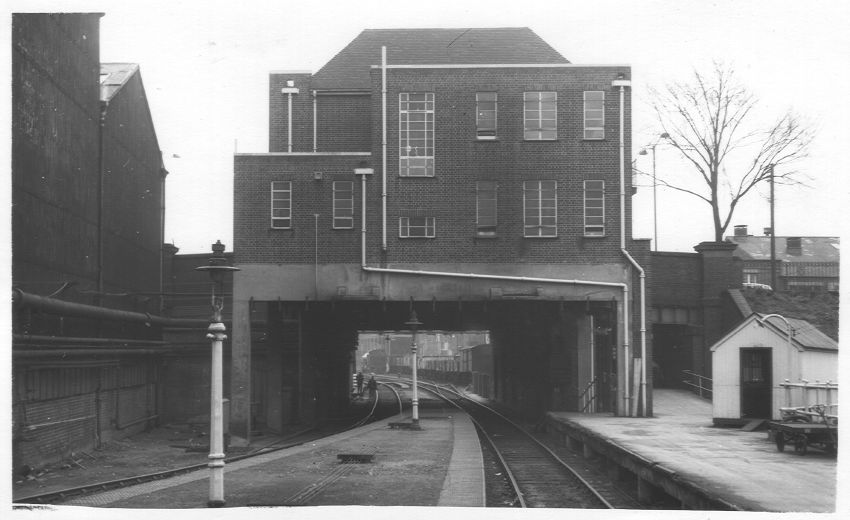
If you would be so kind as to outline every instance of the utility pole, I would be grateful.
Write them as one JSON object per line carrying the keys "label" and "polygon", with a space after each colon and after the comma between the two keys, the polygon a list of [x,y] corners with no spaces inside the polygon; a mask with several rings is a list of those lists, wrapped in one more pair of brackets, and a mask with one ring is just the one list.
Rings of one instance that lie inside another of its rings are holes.
{"label": "utility pole", "polygon": [[771,234],[770,238],[771,258],[770,264],[771,274],[771,288],[775,291],[777,290],[776,279],[776,247],[775,243],[776,229],[774,220],[775,208],[774,191],[775,193],[774,182],[774,164],[769,164],[770,174],[770,218]]}

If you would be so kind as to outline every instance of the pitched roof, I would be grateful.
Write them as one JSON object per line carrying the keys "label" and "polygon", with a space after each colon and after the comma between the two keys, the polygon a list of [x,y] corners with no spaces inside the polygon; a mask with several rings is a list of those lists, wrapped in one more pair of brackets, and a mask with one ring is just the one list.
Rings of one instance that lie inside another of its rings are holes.
{"label": "pitched roof", "polygon": [[746,288],[744,289],[732,289],[727,291],[739,310],[740,316],[745,317],[752,313],[767,314],[775,313],[780,314],[787,318],[804,320],[816,327],[832,339],[838,339],[839,315],[839,295],[827,292],[801,293],[786,293]]}
{"label": "pitched roof", "polygon": [[100,63],[100,101],[109,101],[139,69],[139,65],[134,63]]}
{"label": "pitched roof", "polygon": [[[805,320],[793,318],[787,318],[792,334],[792,340],[797,343],[805,350],[838,350],[838,343],[826,335],[809,322]],[[787,335],[787,327],[779,320],[766,320],[781,333]],[[765,315],[756,313],[762,319]]]}
{"label": "pitched roof", "polygon": [[381,64],[381,46],[387,46],[387,64],[533,64],[570,63],[564,57],[528,28],[461,28],[457,29],[368,29],[363,31],[313,76],[313,87],[321,89],[370,89],[370,66]]}
{"label": "pitched roof", "polygon": [[[800,254],[789,254],[787,248],[787,241],[789,237],[783,237],[775,236],[776,259],[785,262],[839,262],[840,254],[840,242],[838,237],[799,237],[801,244]],[[727,242],[737,243],[738,247],[733,254],[744,260],[770,260],[771,255],[770,236],[732,236],[726,238]]]}

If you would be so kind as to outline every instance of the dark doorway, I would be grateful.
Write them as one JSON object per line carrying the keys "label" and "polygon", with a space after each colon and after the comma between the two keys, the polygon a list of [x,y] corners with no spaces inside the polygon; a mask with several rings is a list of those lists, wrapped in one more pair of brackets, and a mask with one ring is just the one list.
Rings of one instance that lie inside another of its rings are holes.
{"label": "dark doorway", "polygon": [[692,370],[692,352],[690,346],[692,342],[692,336],[688,335],[688,327],[684,325],[662,324],[654,324],[653,329],[653,386],[661,388],[687,388],[682,382],[685,378],[683,374],[684,370]]}
{"label": "dark doorway", "polygon": [[769,419],[771,415],[772,401],[772,348],[741,348],[740,353],[741,379],[741,418],[750,418]]}

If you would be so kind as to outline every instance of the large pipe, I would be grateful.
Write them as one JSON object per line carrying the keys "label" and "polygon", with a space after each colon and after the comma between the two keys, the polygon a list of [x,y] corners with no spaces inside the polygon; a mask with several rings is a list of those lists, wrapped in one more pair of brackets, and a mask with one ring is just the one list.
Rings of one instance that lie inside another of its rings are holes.
{"label": "large pipe", "polygon": [[382,250],[387,251],[387,84],[387,69],[386,46],[382,46],[381,50],[382,84],[382,183]]}
{"label": "large pipe", "polygon": [[71,344],[80,343],[90,345],[113,345],[117,344],[147,346],[156,346],[171,345],[165,341],[153,340],[146,340],[115,338],[98,338],[76,337],[48,336],[40,335],[13,334],[13,342],[27,344],[45,344],[62,343]]}
{"label": "large pipe", "polygon": [[90,305],[66,301],[30,294],[17,289],[13,289],[13,305],[22,308],[33,308],[50,314],[135,323],[142,323],[167,327],[200,328],[206,329],[209,324],[209,320],[197,319],[170,318],[142,313],[112,309]]}
{"label": "large pipe", "polygon": [[72,348],[68,349],[38,349],[34,350],[30,349],[23,350],[13,349],[12,352],[13,357],[44,357],[59,356],[63,357],[78,355],[149,355],[162,354],[164,350],[146,349],[135,349],[81,348]]}

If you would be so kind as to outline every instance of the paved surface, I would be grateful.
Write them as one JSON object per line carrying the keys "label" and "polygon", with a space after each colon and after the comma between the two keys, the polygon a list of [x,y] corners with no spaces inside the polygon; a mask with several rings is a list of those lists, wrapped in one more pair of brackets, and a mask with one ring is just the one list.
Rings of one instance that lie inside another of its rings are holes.
{"label": "paved surface", "polygon": [[[302,446],[228,464],[225,473],[225,496],[228,507],[298,505],[443,506],[484,506],[483,460],[474,427],[466,415],[459,412],[438,409],[420,411],[421,431],[389,429],[388,423],[400,421],[398,416]],[[164,481],[153,482],[73,500],[66,505],[121,508],[205,508],[208,491],[208,471],[203,470]],[[340,464],[336,455],[341,453],[375,453],[374,461],[369,464]]]}
{"label": "paved surface", "polygon": [[748,510],[782,512],[832,512],[836,510],[836,492],[837,462],[835,457],[813,449],[803,456],[795,453],[792,447],[781,453],[777,451],[774,443],[768,439],[766,431],[746,432],[736,428],[717,428],[712,425],[712,404],[684,390],[655,389],[653,393],[655,418],[612,417],[608,414],[584,414],[550,411],[549,416],[559,421],[574,424],[608,439],[624,448],[671,470],[727,501]]}

